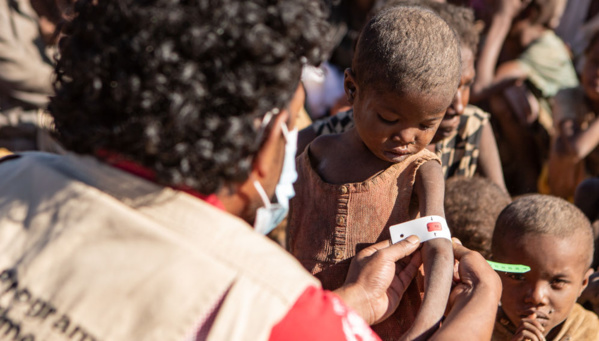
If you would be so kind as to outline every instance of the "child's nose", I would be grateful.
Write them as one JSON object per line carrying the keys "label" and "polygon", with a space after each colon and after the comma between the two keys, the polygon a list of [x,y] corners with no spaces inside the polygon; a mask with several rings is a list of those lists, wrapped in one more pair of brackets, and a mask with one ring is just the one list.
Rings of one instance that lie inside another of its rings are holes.
{"label": "child's nose", "polygon": [[535,306],[541,305],[545,305],[548,303],[548,299],[547,292],[548,288],[546,284],[540,283],[535,283],[530,286],[527,295],[525,299],[526,303],[529,303]]}
{"label": "child's nose", "polygon": [[462,99],[463,99],[463,94],[461,89],[458,89],[458,90],[455,95],[451,104],[451,106],[454,110],[456,114],[461,115],[464,111],[464,107]]}
{"label": "child's nose", "polygon": [[403,145],[412,144],[414,144],[416,135],[416,129],[412,128],[405,128],[398,131],[394,134],[392,138],[394,142],[397,142]]}

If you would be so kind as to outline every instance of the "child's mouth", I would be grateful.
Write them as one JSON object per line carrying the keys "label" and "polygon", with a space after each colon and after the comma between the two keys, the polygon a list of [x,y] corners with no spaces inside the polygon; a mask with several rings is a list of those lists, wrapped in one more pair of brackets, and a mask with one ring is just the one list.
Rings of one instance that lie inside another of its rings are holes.
{"label": "child's mouth", "polygon": [[406,146],[397,147],[391,150],[387,151],[384,152],[385,156],[391,160],[395,161],[396,162],[400,161],[410,154],[409,149],[409,148],[406,144]]}
{"label": "child's mouth", "polygon": [[524,319],[525,318],[533,318],[539,321],[544,326],[549,319],[549,318],[548,314],[546,314],[540,311],[534,311],[530,310],[520,314],[520,318]]}

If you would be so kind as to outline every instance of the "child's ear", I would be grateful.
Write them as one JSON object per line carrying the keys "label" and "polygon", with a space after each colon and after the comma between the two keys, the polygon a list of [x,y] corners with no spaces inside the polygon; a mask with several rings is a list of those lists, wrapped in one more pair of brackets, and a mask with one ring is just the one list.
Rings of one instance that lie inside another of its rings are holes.
{"label": "child's ear", "polygon": [[354,103],[354,99],[356,98],[358,89],[357,84],[355,80],[355,76],[353,72],[350,68],[347,68],[344,73],[344,86],[345,92],[347,96],[348,101],[352,106]]}
{"label": "child's ear", "polygon": [[585,274],[583,280],[582,286],[578,296],[580,297],[580,296],[584,290],[585,290],[589,283],[589,279],[590,277],[594,272],[595,271],[591,268],[589,268]]}

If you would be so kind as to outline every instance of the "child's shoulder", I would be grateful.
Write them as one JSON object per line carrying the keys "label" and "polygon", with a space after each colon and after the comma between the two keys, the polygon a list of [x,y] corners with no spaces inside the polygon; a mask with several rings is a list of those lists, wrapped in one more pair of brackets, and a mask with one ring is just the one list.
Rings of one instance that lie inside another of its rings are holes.
{"label": "child's shoulder", "polygon": [[566,339],[587,341],[595,340],[599,340],[599,319],[595,313],[587,310],[577,303],[576,303],[568,316],[560,333],[555,339],[560,340]]}
{"label": "child's shoulder", "polygon": [[339,134],[333,134],[323,135],[319,136],[312,141],[308,148],[310,157],[315,163],[319,163],[319,161],[324,160],[328,158],[333,154],[341,153],[346,145],[343,141],[344,141],[344,133]]}

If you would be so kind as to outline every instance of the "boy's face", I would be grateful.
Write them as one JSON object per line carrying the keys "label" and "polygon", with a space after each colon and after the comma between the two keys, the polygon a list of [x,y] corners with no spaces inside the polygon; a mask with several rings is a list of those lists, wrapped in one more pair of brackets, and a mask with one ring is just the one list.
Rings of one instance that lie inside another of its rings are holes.
{"label": "boy's face", "polygon": [[500,273],[503,289],[501,302],[503,310],[510,320],[516,327],[520,327],[523,318],[530,318],[534,313],[536,320],[545,328],[543,333],[546,337],[553,328],[561,323],[567,318],[577,299],[588,283],[589,276],[593,271],[588,267],[589,257],[589,251],[584,246],[583,238],[580,233],[566,238],[558,237],[546,234],[526,234],[517,240],[513,240],[508,236],[504,236],[500,246],[494,254],[494,260],[504,263],[529,265],[531,269],[528,273],[520,274]]}
{"label": "boy's face", "polygon": [[414,94],[399,95],[390,91],[378,91],[368,88],[360,88],[356,83],[355,78],[350,70],[345,71],[345,88],[349,101],[353,105],[355,126],[358,133],[363,142],[371,152],[381,160],[393,163],[397,163],[422,150],[430,143],[437,129],[445,114],[450,99],[445,96]]}
{"label": "boy's face", "polygon": [[585,93],[592,101],[599,102],[599,41],[598,39],[586,55],[586,59],[581,77],[581,82],[584,89]]}
{"label": "boy's face", "polygon": [[437,142],[454,134],[458,128],[460,120],[460,115],[462,115],[469,101],[470,93],[470,89],[475,77],[474,59],[474,55],[471,49],[463,46],[461,48],[461,59],[462,63],[461,76],[459,87],[441,123],[433,140],[433,142]]}

